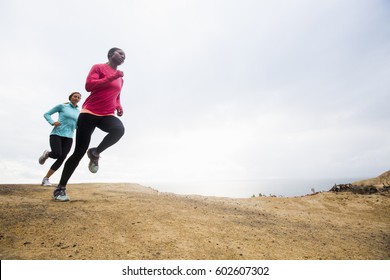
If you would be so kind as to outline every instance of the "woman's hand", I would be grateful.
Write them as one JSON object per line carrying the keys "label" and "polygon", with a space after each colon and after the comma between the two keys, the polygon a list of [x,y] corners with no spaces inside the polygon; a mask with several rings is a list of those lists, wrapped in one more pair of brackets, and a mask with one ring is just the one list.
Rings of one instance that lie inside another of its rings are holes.
{"label": "woman's hand", "polygon": [[123,114],[123,109],[120,107],[118,107],[117,110],[117,114],[120,118]]}

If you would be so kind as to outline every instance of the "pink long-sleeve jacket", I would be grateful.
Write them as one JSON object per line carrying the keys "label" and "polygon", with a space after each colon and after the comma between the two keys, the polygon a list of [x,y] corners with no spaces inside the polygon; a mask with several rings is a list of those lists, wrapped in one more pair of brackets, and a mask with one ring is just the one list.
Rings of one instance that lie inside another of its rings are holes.
{"label": "pink long-sleeve jacket", "polygon": [[88,111],[94,114],[103,116],[108,115],[114,115],[116,108],[122,110],[120,99],[120,95],[123,84],[122,72],[111,68],[108,64],[97,64],[93,65],[87,77],[85,88],[90,94],[83,104],[82,109],[87,109],[83,111]]}

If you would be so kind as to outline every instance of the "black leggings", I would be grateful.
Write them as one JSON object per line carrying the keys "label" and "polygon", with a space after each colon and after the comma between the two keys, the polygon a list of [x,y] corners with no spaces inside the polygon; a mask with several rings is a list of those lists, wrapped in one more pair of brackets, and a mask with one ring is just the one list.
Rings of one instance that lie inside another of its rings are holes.
{"label": "black leggings", "polygon": [[65,187],[76,168],[88,149],[92,135],[96,127],[108,133],[97,147],[97,152],[100,153],[116,143],[124,134],[125,129],[121,121],[116,116],[97,116],[86,113],[80,113],[77,123],[76,138],[76,143],[74,152],[65,163],[59,185]]}
{"label": "black leggings", "polygon": [[50,159],[51,158],[56,159],[56,160],[53,164],[50,169],[54,170],[54,171],[58,170],[66,158],[71,148],[73,140],[72,138],[63,137],[56,135],[50,135],[50,144],[51,150],[49,154]]}

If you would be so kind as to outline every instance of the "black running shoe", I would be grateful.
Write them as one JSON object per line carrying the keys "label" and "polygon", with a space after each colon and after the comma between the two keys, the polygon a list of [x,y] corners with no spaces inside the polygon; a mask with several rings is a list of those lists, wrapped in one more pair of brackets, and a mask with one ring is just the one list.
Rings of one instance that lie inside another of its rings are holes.
{"label": "black running shoe", "polygon": [[57,186],[54,191],[53,193],[53,197],[55,201],[66,202],[64,201],[68,201],[71,199],[67,196],[66,192],[66,188],[58,186]]}
{"label": "black running shoe", "polygon": [[92,149],[88,149],[87,154],[90,160],[88,167],[90,172],[93,173],[97,173],[97,172],[99,168],[98,164],[100,156],[96,156],[93,154],[98,152],[96,152],[96,148],[90,148]]}

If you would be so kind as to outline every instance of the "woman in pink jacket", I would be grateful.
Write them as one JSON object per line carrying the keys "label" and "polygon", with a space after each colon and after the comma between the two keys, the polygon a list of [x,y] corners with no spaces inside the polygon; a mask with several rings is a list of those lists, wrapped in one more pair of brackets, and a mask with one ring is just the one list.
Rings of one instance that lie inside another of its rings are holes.
{"label": "woman in pink jacket", "polygon": [[[66,186],[73,173],[86,152],[90,160],[89,165],[89,170],[93,173],[98,172],[98,163],[100,154],[108,148],[116,143],[124,134],[125,129],[121,121],[115,115],[115,111],[118,117],[123,116],[123,109],[120,100],[120,95],[123,84],[123,72],[116,69],[125,61],[125,55],[124,51],[118,48],[111,48],[108,53],[108,63],[93,65],[87,77],[85,88],[90,94],[86,99],[83,105],[77,122],[76,139],[76,143],[74,152],[65,163],[61,178],[59,184],[54,191],[53,196],[56,201],[68,201],[69,199],[66,193]],[[88,149],[93,132],[96,127],[107,133],[100,144],[96,147]]]}

